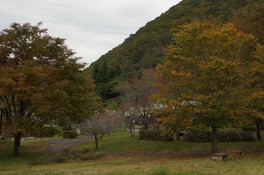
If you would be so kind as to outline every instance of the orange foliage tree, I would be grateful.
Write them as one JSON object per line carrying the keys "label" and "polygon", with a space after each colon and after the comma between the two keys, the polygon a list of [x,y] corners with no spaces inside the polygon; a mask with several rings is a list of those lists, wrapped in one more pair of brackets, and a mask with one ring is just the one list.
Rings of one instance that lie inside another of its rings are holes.
{"label": "orange foliage tree", "polygon": [[[160,120],[167,125],[179,129],[198,126],[210,127],[212,132],[212,153],[218,152],[218,145],[217,136],[218,130],[225,126],[243,121],[246,115],[253,111],[249,106],[250,102],[249,94],[253,91],[250,87],[246,74],[252,75],[249,66],[256,62],[256,58],[253,55],[257,45],[256,39],[252,36],[238,31],[232,24],[228,24],[218,27],[209,22],[199,22],[190,24],[183,25],[180,31],[173,36],[172,44],[168,48],[166,52],[167,61],[158,67],[159,73],[164,82],[157,84],[161,91],[157,98],[165,107],[159,114],[166,116]],[[254,111],[260,115],[262,114],[258,111]]]}
{"label": "orange foliage tree", "polygon": [[15,23],[9,28],[4,30],[0,33],[0,87],[1,117],[3,126],[2,130],[5,135],[9,135],[14,137],[14,155],[19,155],[20,140],[23,135],[31,134],[35,130],[40,130],[45,123],[54,122],[61,124],[71,121],[78,121],[87,116],[89,112],[94,111],[97,105],[97,99],[93,91],[94,86],[92,79],[86,76],[81,72],[84,65],[77,62],[79,58],[75,57],[73,51],[66,46],[63,39],[52,37],[48,34],[46,29],[40,29],[41,22],[35,26],[33,26],[27,23],[22,25]]}

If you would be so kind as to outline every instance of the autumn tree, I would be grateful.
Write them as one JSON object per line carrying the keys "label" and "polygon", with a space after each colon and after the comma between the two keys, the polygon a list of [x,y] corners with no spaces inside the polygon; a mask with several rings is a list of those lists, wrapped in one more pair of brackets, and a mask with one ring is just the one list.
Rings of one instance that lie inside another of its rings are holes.
{"label": "autumn tree", "polygon": [[95,111],[94,114],[89,117],[86,121],[82,122],[81,127],[82,132],[87,133],[93,134],[95,142],[95,148],[98,149],[99,147],[99,140],[101,140],[105,134],[109,134],[114,128],[117,128],[120,122],[120,119],[117,114],[116,111],[110,110],[106,110],[102,112]]}
{"label": "autumn tree", "polygon": [[126,127],[127,128],[129,132],[131,137],[134,137],[135,135],[136,128],[135,127],[135,121],[140,119],[139,118],[139,117],[135,115],[131,112],[132,111],[128,109],[123,112],[124,114],[124,119]]}
{"label": "autumn tree", "polygon": [[[125,111],[127,111],[127,115],[130,118],[126,118],[126,121],[131,123],[128,123],[128,125],[134,125],[130,122],[140,119],[145,126],[146,130],[149,126],[151,118],[152,120],[149,110],[153,104],[153,103],[150,99],[151,95],[156,92],[156,88],[155,85],[157,80],[156,77],[156,71],[153,69],[147,69],[143,72],[143,76],[140,78],[136,77],[132,78],[126,82],[119,86],[122,86],[122,106]],[[136,114],[137,116],[134,115]],[[134,127],[129,127],[132,128]]]}
{"label": "autumn tree", "polygon": [[41,129],[43,125],[49,122],[55,122],[61,124],[72,121],[78,121],[85,117],[92,111],[94,111],[98,103],[93,91],[94,86],[92,79],[84,75],[82,72],[84,65],[77,62],[80,59],[75,56],[73,51],[64,44],[64,39],[53,37],[48,34],[46,29],[41,29],[41,22],[34,26],[27,23],[22,25],[15,23],[8,28],[3,30],[0,34],[0,100],[2,104],[1,113],[4,119],[3,124],[3,132],[14,137],[14,155],[19,155],[19,150],[21,137],[28,134],[37,129]]}
{"label": "autumn tree", "polygon": [[[257,38],[259,43],[264,44],[264,34],[263,30],[264,24],[264,4],[263,0],[258,2],[250,3],[250,4],[236,12],[234,16],[234,23],[237,28],[244,32],[249,33],[253,35]],[[259,106],[260,100],[255,99],[257,98],[260,99],[260,97],[264,98],[260,94],[261,89],[263,89],[263,82],[261,86],[259,82],[263,81],[263,71],[261,74],[260,70],[263,70],[263,59],[261,60],[260,52],[261,48],[260,46],[257,51],[255,63],[251,65],[251,69],[253,74],[250,75],[253,75],[249,77],[246,79],[252,80],[251,84],[251,88],[258,92],[258,93],[254,92],[254,94],[251,94],[252,99],[252,103],[251,107],[259,108]],[[257,140],[261,141],[261,137],[260,130],[263,125],[264,119],[263,121],[263,117],[258,116],[254,116],[254,121],[256,126],[256,130]],[[256,82],[256,79],[258,79],[258,82]]]}
{"label": "autumn tree", "polygon": [[249,83],[249,87],[250,101],[248,108],[251,109],[248,113],[255,122],[256,128],[256,132],[257,140],[260,141],[262,140],[260,130],[263,129],[264,115],[264,46],[258,45],[257,49],[254,55],[254,61],[250,62],[250,64],[248,64],[246,71],[245,69],[246,79],[247,79]]}
{"label": "autumn tree", "polygon": [[250,110],[247,105],[249,104],[249,88],[247,79],[245,79],[245,71],[249,62],[253,60],[253,52],[256,47],[256,42],[253,36],[240,32],[231,24],[227,24],[221,27],[218,27],[209,22],[199,22],[182,26],[180,31],[173,36],[172,44],[168,48],[166,53],[167,61],[158,67],[159,72],[165,83],[164,85],[160,84],[160,89],[163,91],[161,100],[163,99],[162,103],[170,108],[170,115],[164,119],[174,122],[186,120],[188,126],[201,126],[210,127],[212,132],[212,153],[218,152],[217,132],[223,127],[238,121],[242,121],[245,116]]}

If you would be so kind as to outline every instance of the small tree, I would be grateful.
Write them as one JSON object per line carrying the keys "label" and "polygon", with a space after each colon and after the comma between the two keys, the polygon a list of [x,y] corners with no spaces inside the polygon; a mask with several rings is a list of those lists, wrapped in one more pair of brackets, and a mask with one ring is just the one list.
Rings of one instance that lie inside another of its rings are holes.
{"label": "small tree", "polygon": [[122,107],[125,112],[126,110],[126,114],[125,119],[126,120],[129,127],[127,127],[133,129],[133,124],[132,122],[139,119],[143,122],[145,129],[148,129],[150,122],[149,110],[153,104],[151,100],[150,99],[151,95],[156,92],[157,89],[156,89],[155,85],[157,80],[156,77],[156,71],[153,69],[148,69],[143,72],[143,76],[140,78],[133,78],[126,82],[121,85],[122,89]]}
{"label": "small tree", "polygon": [[134,137],[135,135],[135,121],[140,119],[139,118],[139,117],[135,115],[131,112],[130,108],[125,108],[127,109],[124,113],[124,120],[126,125],[126,129],[127,128],[129,132],[131,137]]}
{"label": "small tree", "polygon": [[86,133],[90,133],[93,134],[95,142],[95,148],[97,149],[99,148],[98,145],[99,140],[101,140],[105,134],[109,134],[112,129],[116,128],[119,124],[119,122],[118,117],[116,112],[111,110],[107,110],[103,112],[96,112],[91,116],[86,121],[81,124],[81,128],[82,132]]}

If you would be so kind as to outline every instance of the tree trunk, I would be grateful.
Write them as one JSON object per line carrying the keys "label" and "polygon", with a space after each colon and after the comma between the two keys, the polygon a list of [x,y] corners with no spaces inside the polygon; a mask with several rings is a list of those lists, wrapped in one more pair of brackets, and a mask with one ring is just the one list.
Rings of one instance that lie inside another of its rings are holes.
{"label": "tree trunk", "polygon": [[218,151],[218,142],[217,133],[218,135],[217,127],[212,127],[212,154],[215,153],[219,152]]}
{"label": "tree trunk", "polygon": [[176,140],[179,141],[180,141],[180,132],[176,132]]}
{"label": "tree trunk", "polygon": [[135,129],[134,128],[130,128],[129,130],[130,132],[130,136],[133,137],[135,136]]}
{"label": "tree trunk", "polygon": [[129,123],[128,127],[130,134],[131,137],[134,137],[135,135],[135,127],[133,123]]}
{"label": "tree trunk", "polygon": [[259,118],[255,120],[256,127],[256,131],[257,141],[261,141],[262,140],[260,131],[261,129],[262,123],[262,119]]}
{"label": "tree trunk", "polygon": [[94,134],[95,141],[96,149],[97,151],[98,147],[98,138],[97,134]]}
{"label": "tree trunk", "polygon": [[20,153],[19,148],[20,150],[21,138],[21,134],[19,133],[15,134],[14,135],[14,150],[13,154],[16,156],[18,156]]}
{"label": "tree trunk", "polygon": [[149,129],[148,125],[149,127],[148,122],[146,118],[144,125],[144,129],[148,130]]}
{"label": "tree trunk", "polygon": [[0,136],[2,133],[2,111],[0,111],[1,112],[0,117]]}

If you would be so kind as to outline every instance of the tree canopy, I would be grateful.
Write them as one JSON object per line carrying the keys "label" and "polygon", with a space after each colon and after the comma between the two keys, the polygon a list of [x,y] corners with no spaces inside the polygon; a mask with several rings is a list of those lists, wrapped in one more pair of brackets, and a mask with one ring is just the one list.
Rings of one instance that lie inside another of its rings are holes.
{"label": "tree canopy", "polygon": [[8,28],[3,30],[0,35],[0,100],[4,107],[1,110],[4,118],[3,127],[3,132],[15,138],[14,154],[18,156],[19,152],[20,139],[22,135],[30,134],[34,129],[41,129],[42,126],[51,122],[62,124],[72,121],[79,121],[95,110],[98,106],[98,100],[94,93],[94,85],[92,79],[83,74],[82,70],[85,66],[77,62],[79,58],[75,56],[73,51],[66,46],[63,39],[50,36],[47,32],[47,29],[41,29],[41,22],[34,26],[28,23],[22,25],[15,23]]}
{"label": "tree canopy", "polygon": [[232,24],[228,24],[218,27],[209,22],[199,22],[191,24],[183,25],[180,31],[173,36],[172,44],[168,48],[166,53],[167,61],[158,67],[160,74],[164,80],[163,84],[158,85],[163,92],[160,99],[160,103],[166,105],[165,110],[167,114],[164,123],[168,122],[176,125],[185,126],[181,123],[187,122],[186,126],[204,126],[212,128],[212,137],[213,141],[212,152],[218,152],[216,135],[219,129],[230,124],[235,125],[237,121],[242,121],[253,108],[249,108],[250,98],[249,93],[254,91],[249,87],[250,81],[247,77],[247,73],[252,72],[248,66],[255,62],[254,54],[257,44],[256,39],[251,35],[243,33],[237,30]]}

